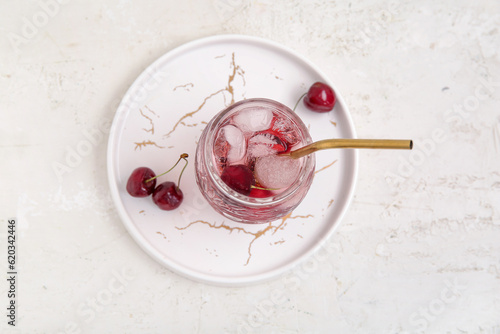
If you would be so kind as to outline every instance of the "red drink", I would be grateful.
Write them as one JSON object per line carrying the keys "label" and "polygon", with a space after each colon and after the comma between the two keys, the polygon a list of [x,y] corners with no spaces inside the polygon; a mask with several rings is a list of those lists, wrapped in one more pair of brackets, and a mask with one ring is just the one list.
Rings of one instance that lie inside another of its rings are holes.
{"label": "red drink", "polygon": [[214,117],[205,129],[199,141],[196,156],[196,179],[202,193],[215,210],[232,220],[248,223],[259,223],[272,221],[288,214],[300,203],[310,186],[313,177],[315,164],[313,154],[296,160],[280,155],[310,143],[311,139],[306,127],[297,115],[283,104],[267,99],[248,99],[232,105]]}

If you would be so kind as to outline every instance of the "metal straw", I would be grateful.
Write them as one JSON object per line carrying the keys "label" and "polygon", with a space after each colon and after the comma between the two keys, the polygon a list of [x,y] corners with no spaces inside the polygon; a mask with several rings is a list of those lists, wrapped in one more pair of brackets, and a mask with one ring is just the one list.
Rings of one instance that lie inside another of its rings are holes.
{"label": "metal straw", "polygon": [[397,140],[375,139],[328,139],[315,142],[294,151],[288,153],[280,154],[282,155],[297,159],[320,150],[338,148],[349,148],[354,149],[358,148],[375,149],[407,149],[411,150],[413,146],[412,140]]}

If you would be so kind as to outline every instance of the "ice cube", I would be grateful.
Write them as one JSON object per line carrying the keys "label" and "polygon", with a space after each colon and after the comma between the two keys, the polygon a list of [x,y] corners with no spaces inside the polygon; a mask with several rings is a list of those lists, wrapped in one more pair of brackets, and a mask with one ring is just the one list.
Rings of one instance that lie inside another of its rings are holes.
{"label": "ice cube", "polygon": [[236,127],[232,125],[225,125],[220,131],[224,134],[225,140],[229,143],[229,148],[227,154],[227,162],[232,163],[236,162],[242,159],[246,152],[246,145],[244,136],[242,132]]}
{"label": "ice cube", "polygon": [[286,145],[275,135],[269,132],[260,132],[255,135],[249,139],[248,146],[248,153],[251,158],[261,157],[274,154],[281,152],[286,151]]}
{"label": "ice cube", "polygon": [[297,143],[300,139],[298,132],[290,120],[286,118],[282,117],[277,117],[274,121],[271,129],[281,134],[281,136],[288,144],[292,146]]}
{"label": "ice cube", "polygon": [[214,148],[214,153],[215,155],[218,159],[223,158],[224,160],[228,157],[227,156],[230,146],[224,135],[224,132],[221,128],[218,133],[215,141]]}
{"label": "ice cube", "polygon": [[267,109],[261,108],[256,108],[252,109],[247,109],[240,112],[234,116],[233,120],[236,126],[244,132],[253,132],[266,130],[270,127],[273,116],[272,111]]}
{"label": "ice cube", "polygon": [[256,179],[263,187],[271,189],[283,189],[288,187],[295,182],[300,170],[300,161],[289,157],[277,155],[270,155],[268,156],[257,159],[254,170]]}
{"label": "ice cube", "polygon": [[218,131],[214,145],[213,152],[215,156],[215,161],[220,173],[225,168],[227,164],[227,156],[230,148],[229,144],[225,138],[224,131],[220,130]]}

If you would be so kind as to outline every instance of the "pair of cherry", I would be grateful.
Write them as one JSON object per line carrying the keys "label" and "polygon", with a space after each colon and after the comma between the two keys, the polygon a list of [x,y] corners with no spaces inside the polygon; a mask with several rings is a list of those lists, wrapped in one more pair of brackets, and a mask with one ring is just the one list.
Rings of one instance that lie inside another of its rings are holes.
{"label": "pair of cherry", "polygon": [[[182,175],[188,163],[188,154],[183,153],[174,166],[164,173],[157,176],[155,175],[154,171],[147,167],[139,167],[134,170],[128,179],[126,189],[129,194],[134,197],[147,197],[152,194],[153,201],[161,210],[173,210],[180,206],[183,200],[183,194],[179,186]],[[182,159],[186,162],[179,176],[177,186],[174,182],[168,181],[164,182],[157,186],[156,185],[156,179],[174,169],[181,159]]]}
{"label": "pair of cherry", "polygon": [[[147,197],[152,194],[154,203],[162,210],[173,210],[180,206],[183,200],[183,194],[179,186],[182,174],[187,165],[187,159],[188,155],[184,153],[180,157],[176,164],[166,172],[157,176],[149,167],[139,167],[133,171],[128,180],[126,188],[128,193],[134,197]],[[326,112],[330,111],[334,108],[336,101],[336,97],[334,91],[329,85],[316,81],[302,97],[306,107],[315,112]],[[241,165],[226,167],[221,177],[225,183],[234,190],[245,195],[249,194],[255,181],[252,171],[248,167]],[[156,179],[172,170],[183,158],[186,163],[179,177],[178,184],[170,181],[164,182],[156,187]]]}

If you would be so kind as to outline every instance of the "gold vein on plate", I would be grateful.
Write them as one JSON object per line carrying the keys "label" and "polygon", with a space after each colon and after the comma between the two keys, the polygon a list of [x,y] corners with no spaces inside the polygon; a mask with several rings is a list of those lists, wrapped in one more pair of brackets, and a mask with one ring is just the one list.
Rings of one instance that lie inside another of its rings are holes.
{"label": "gold vein on plate", "polygon": [[245,234],[253,236],[251,240],[248,245],[248,257],[244,265],[244,266],[248,265],[252,256],[252,252],[251,251],[253,243],[259,238],[264,235],[269,231],[273,230],[272,235],[273,235],[279,230],[283,230],[286,224],[289,219],[296,219],[300,218],[303,219],[315,217],[310,214],[304,216],[302,215],[292,216],[292,213],[289,214],[281,218],[281,222],[276,226],[270,222],[265,228],[256,232],[247,231],[244,227],[240,226],[229,226],[223,223],[220,225],[216,225],[216,223],[212,223],[202,220],[197,220],[190,223],[186,226],[182,227],[176,227],[176,229],[181,230],[186,230],[192,226],[198,224],[202,224],[207,226],[213,229],[221,229],[226,230],[230,232],[230,234],[235,231],[244,233]]}

